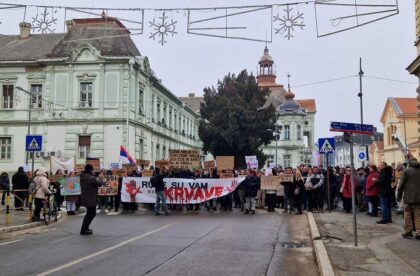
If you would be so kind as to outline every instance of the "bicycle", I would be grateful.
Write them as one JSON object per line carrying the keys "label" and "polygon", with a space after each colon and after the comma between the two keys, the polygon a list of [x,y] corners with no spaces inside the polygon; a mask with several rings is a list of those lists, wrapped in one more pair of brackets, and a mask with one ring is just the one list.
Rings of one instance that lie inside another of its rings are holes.
{"label": "bicycle", "polygon": [[50,222],[52,217],[55,223],[56,222],[58,221],[58,208],[56,203],[55,196],[56,191],[57,190],[53,189],[53,193],[51,195],[47,196],[47,200],[44,200],[44,206],[43,210],[44,221],[45,225],[48,225]]}

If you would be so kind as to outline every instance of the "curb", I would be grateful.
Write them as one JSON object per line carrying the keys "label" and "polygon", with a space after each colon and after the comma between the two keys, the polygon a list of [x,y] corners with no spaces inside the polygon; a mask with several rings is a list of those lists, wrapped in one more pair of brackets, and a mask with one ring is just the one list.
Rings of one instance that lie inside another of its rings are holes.
{"label": "curb", "polygon": [[325,246],[322,240],[312,212],[307,212],[308,221],[312,239],[313,245],[315,252],[320,273],[321,276],[335,276],[335,274]]}
{"label": "curb", "polygon": [[[13,226],[8,227],[0,228],[0,234],[3,233],[9,233],[11,232],[23,230],[36,227],[45,225],[44,222],[40,221],[42,222],[36,222]],[[62,215],[60,213],[57,218],[59,221],[62,217]]]}

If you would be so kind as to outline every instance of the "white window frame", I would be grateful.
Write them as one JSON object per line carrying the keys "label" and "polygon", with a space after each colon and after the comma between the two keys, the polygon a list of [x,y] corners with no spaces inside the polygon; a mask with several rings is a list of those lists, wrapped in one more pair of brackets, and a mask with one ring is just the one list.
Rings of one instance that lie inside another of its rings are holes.
{"label": "white window frame", "polygon": [[290,139],[290,125],[285,125],[284,128],[284,140],[289,141]]}
{"label": "white window frame", "polygon": [[[13,109],[14,107],[15,102],[14,101],[14,85],[12,84],[2,84],[1,99],[1,108],[4,109]],[[11,96],[9,88],[11,87],[12,88],[11,91]],[[6,94],[5,93],[5,88],[7,89]]]}
{"label": "white window frame", "polygon": [[91,149],[92,137],[90,136],[90,144],[87,146],[80,146],[80,137],[86,137],[90,135],[81,135],[78,138],[78,155],[79,159],[86,159],[90,153]]}
{"label": "white window frame", "polygon": [[[12,146],[12,137],[10,136],[0,136],[0,161],[7,161],[11,160],[13,155],[12,154],[13,149]],[[8,139],[9,143],[5,143]],[[3,157],[4,155],[4,159]]]}
{"label": "white window frame", "polygon": [[285,154],[287,155],[283,155],[283,160],[284,168],[291,167],[291,155],[289,154]]}
{"label": "white window frame", "polygon": [[[37,108],[42,108],[42,94],[43,86],[42,84],[34,83],[30,85],[31,93],[31,102],[32,108],[36,109]],[[33,88],[40,88],[39,90]],[[35,91],[36,90],[38,91]]]}
{"label": "white window frame", "polygon": [[[91,81],[84,81],[79,83],[79,93],[80,99],[79,106],[83,108],[89,108],[93,107],[93,82]],[[90,90],[85,90],[84,87],[85,86],[89,87],[90,84]]]}

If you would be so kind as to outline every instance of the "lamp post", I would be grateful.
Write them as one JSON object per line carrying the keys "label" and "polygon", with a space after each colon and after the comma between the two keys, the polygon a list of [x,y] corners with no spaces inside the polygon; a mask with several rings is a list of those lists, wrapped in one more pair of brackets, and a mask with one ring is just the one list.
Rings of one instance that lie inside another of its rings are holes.
{"label": "lamp post", "polygon": [[[32,96],[31,92],[28,91],[18,86],[15,87],[15,88],[20,91],[27,93],[29,96],[29,107],[28,118],[27,135],[30,135],[31,122],[32,106]],[[28,164],[29,155],[30,154],[26,153],[26,164]]]}
{"label": "lamp post", "polygon": [[[359,63],[359,91],[358,96],[360,99],[360,114],[361,124],[365,123],[364,122],[363,105],[363,97],[362,82],[362,78],[364,74],[363,70],[362,69],[362,59],[360,56]],[[364,147],[363,142],[363,138],[361,134],[360,136],[360,145]],[[362,166],[364,167],[365,166],[365,162],[362,162]]]}
{"label": "lamp post", "polygon": [[276,114],[276,118],[275,127],[276,127],[274,131],[271,129],[267,129],[267,131],[273,132],[273,136],[275,136],[275,143],[276,141],[275,148],[275,160],[276,158],[275,164],[277,168],[278,166],[278,140],[280,135],[281,135],[282,128],[281,124],[280,127],[277,122],[278,120],[278,114]]}

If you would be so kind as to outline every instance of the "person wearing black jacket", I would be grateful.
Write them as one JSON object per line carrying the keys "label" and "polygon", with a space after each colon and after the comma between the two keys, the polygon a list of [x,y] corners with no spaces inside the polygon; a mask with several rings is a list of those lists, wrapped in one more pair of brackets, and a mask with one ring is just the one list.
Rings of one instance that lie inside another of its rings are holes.
{"label": "person wearing black jacket", "polygon": [[28,177],[24,171],[24,167],[19,167],[17,173],[14,174],[12,178],[13,189],[16,196],[14,203],[15,207],[15,210],[19,211],[23,211],[23,202],[28,192],[24,191],[14,191],[17,190],[26,190],[29,188],[29,184],[30,182]]}
{"label": "person wearing black jacket", "polygon": [[302,215],[302,202],[303,194],[305,190],[304,183],[304,179],[303,179],[301,171],[298,169],[297,168],[294,178],[294,185],[295,189],[293,193],[293,198],[294,196],[293,203],[297,210],[296,215]]}
{"label": "person wearing black jacket", "polygon": [[155,211],[155,215],[158,216],[160,215],[160,203],[162,200],[162,204],[165,214],[166,215],[170,215],[169,214],[164,193],[164,183],[163,178],[164,180],[164,175],[160,173],[160,169],[156,167],[153,175],[150,180],[152,188],[153,187],[154,187],[156,196]]}
{"label": "person wearing black jacket", "polygon": [[0,176],[0,191],[2,192],[1,205],[5,205],[5,198],[7,193],[9,192],[10,188],[10,181],[7,173],[5,172],[3,172]]}
{"label": "person wearing black jacket", "polygon": [[90,235],[94,232],[88,228],[96,215],[96,207],[98,203],[98,187],[102,186],[102,181],[103,175],[99,175],[99,182],[96,178],[93,173],[93,166],[88,163],[85,167],[84,173],[83,171],[80,176],[81,196],[81,205],[86,207],[87,211],[82,224],[80,235]]}
{"label": "person wearing black jacket", "polygon": [[260,188],[260,181],[256,175],[255,171],[254,170],[250,170],[249,174],[245,179],[243,182],[245,190],[245,202],[246,200],[245,209],[245,214],[249,214],[251,210],[251,214],[255,214],[255,199],[257,195],[257,193]]}
{"label": "person wearing black jacket", "polygon": [[393,191],[391,186],[392,178],[392,167],[388,166],[386,162],[381,162],[379,166],[380,171],[378,179],[375,182],[380,200],[382,211],[382,219],[376,223],[379,224],[386,224],[392,222],[391,215],[391,198],[393,195]]}

